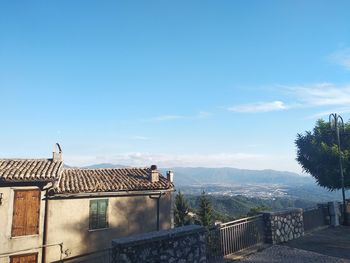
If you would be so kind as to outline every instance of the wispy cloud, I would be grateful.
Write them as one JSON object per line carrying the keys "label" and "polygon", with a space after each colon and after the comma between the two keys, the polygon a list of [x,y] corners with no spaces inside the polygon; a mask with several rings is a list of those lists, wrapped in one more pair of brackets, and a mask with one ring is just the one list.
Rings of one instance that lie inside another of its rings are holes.
{"label": "wispy cloud", "polygon": [[149,166],[152,164],[156,164],[160,167],[174,167],[178,166],[189,167],[244,167],[242,164],[247,166],[248,168],[250,163],[259,162],[262,164],[267,160],[273,159],[273,157],[259,154],[243,153],[230,153],[208,154],[163,154],[143,153],[136,152],[132,153],[129,153],[111,156],[67,156],[65,159],[67,163],[72,165],[81,166],[97,163],[110,163],[131,166],[138,166],[142,167]]}
{"label": "wispy cloud", "polygon": [[163,115],[155,117],[145,120],[147,121],[154,122],[167,121],[183,119],[185,118],[185,116],[179,115]]}
{"label": "wispy cloud", "polygon": [[149,140],[150,138],[143,136],[137,135],[133,135],[135,136],[130,136],[129,139],[134,140]]}
{"label": "wispy cloud", "polygon": [[316,119],[324,117],[328,117],[331,113],[335,113],[339,114],[350,113],[350,106],[347,108],[335,108],[328,110],[319,112],[315,114],[307,116],[305,119]]}
{"label": "wispy cloud", "polygon": [[329,56],[329,60],[334,63],[339,65],[343,67],[347,70],[350,70],[350,48],[344,48],[334,52]]}
{"label": "wispy cloud", "polygon": [[287,106],[281,101],[273,101],[271,102],[262,102],[247,104],[245,104],[234,106],[227,108],[228,111],[234,112],[249,113],[268,112],[275,111],[279,111],[287,109]]}
{"label": "wispy cloud", "polygon": [[296,99],[298,103],[300,103],[305,106],[319,106],[350,105],[350,85],[345,85],[341,86],[330,83],[317,83],[319,84],[292,86],[286,87],[291,94]]}
{"label": "wispy cloud", "polygon": [[238,152],[210,154],[174,154],[158,153],[132,152],[134,153],[129,153],[114,155],[85,156],[79,155],[68,155],[64,156],[65,161],[68,165],[77,166],[84,166],[101,163],[109,163],[135,167],[148,167],[153,164],[163,167],[169,168],[174,167],[229,167],[245,169],[267,169],[286,170],[300,172],[300,167],[294,162],[294,156],[274,155]]}
{"label": "wispy cloud", "polygon": [[143,121],[150,122],[156,122],[171,121],[182,120],[186,120],[203,119],[212,116],[212,113],[203,111],[201,111],[194,115],[162,115],[154,117],[145,120]]}
{"label": "wispy cloud", "polygon": [[332,112],[343,113],[350,113],[350,85],[338,85],[331,83],[316,83],[318,84],[308,85],[290,86],[286,88],[292,97],[296,100],[296,104],[294,106],[290,106],[290,108],[318,108],[322,109],[322,111],[306,117],[308,119],[312,119],[319,118],[327,116]]}
{"label": "wispy cloud", "polygon": [[[322,117],[332,112],[342,113],[346,113],[350,112],[350,84],[342,85],[338,85],[331,83],[314,83],[316,84],[287,86],[277,86],[282,89],[285,94],[285,100],[288,102],[276,101],[263,103],[263,102],[254,103],[238,105],[227,108],[227,111],[243,113],[251,113],[268,112],[286,110],[309,108],[321,109],[323,110],[319,112],[306,118],[313,118]],[[327,107],[333,107],[328,109]]]}

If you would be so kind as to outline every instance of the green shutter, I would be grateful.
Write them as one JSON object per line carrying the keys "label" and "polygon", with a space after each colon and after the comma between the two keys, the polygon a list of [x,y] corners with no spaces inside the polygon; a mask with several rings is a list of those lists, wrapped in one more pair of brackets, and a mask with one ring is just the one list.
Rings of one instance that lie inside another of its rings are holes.
{"label": "green shutter", "polygon": [[106,199],[104,200],[99,200],[98,205],[98,228],[106,228],[107,226],[107,214],[108,200]]}
{"label": "green shutter", "polygon": [[108,199],[104,199],[100,200],[90,200],[90,212],[89,229],[94,229],[107,228],[108,226],[107,214],[108,208]]}
{"label": "green shutter", "polygon": [[97,200],[90,200],[90,217],[89,229],[96,229],[98,224],[98,205]]}

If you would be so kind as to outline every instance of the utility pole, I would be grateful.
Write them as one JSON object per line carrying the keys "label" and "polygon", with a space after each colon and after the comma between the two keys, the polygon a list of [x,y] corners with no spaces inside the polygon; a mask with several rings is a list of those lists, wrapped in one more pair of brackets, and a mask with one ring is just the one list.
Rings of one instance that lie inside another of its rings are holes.
{"label": "utility pole", "polygon": [[338,150],[339,154],[339,162],[341,181],[342,192],[343,206],[343,224],[346,225],[347,223],[346,204],[345,192],[344,177],[341,152],[340,133],[340,128],[344,133],[344,123],[343,118],[335,113],[333,113],[329,115],[329,121],[331,128],[335,130],[337,139]]}

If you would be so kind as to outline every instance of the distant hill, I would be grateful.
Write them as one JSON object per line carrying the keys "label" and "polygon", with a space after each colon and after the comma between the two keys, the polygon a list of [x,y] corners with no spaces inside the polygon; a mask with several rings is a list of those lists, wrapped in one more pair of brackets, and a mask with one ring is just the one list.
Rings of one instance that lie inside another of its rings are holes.
{"label": "distant hill", "polygon": [[[168,170],[174,171],[174,179],[175,185],[179,186],[215,184],[220,185],[256,184],[279,184],[292,186],[299,185],[304,185],[315,184],[314,179],[309,177],[290,172],[270,170],[254,170],[231,168],[208,168],[198,167],[194,168],[188,167],[175,167],[173,168],[161,168],[160,170],[164,176]],[[100,164],[96,164],[84,167],[85,168],[122,168],[127,166],[108,163],[102,163]]]}
{"label": "distant hill", "polygon": [[99,164],[96,164],[88,166],[82,167],[85,168],[89,169],[104,168],[123,168],[127,167],[127,166],[115,164],[107,163],[103,163]]}
{"label": "distant hill", "polygon": [[[231,197],[227,196],[217,196],[209,195],[208,197],[212,204],[215,212],[217,214],[227,218],[229,220],[239,217],[246,216],[250,209],[255,207],[264,206],[268,208],[268,210],[278,210],[283,209],[289,207],[306,208],[315,206],[317,202],[301,199],[282,198],[270,199],[250,198],[242,196],[235,196]],[[200,195],[185,195],[191,209],[195,211],[199,209],[200,199]],[[228,221],[224,219],[223,221]]]}
{"label": "distant hill", "polygon": [[[226,185],[249,184],[269,184],[298,185],[314,184],[315,183],[313,178],[306,176],[302,176],[296,173],[271,170],[253,170],[230,168],[200,168],[202,167],[194,168],[177,167],[171,168],[174,172],[174,178],[175,184],[179,186],[184,185],[196,185],[213,184]],[[169,169],[160,169],[164,172]]]}

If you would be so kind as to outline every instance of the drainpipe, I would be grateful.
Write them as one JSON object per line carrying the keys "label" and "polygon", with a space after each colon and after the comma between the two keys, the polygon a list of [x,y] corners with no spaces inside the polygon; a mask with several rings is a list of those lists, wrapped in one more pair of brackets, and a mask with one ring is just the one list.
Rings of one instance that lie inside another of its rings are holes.
{"label": "drainpipe", "polygon": [[45,207],[44,218],[43,235],[43,240],[42,257],[42,263],[45,263],[46,253],[47,234],[48,216],[48,189],[46,189],[45,196]]}

